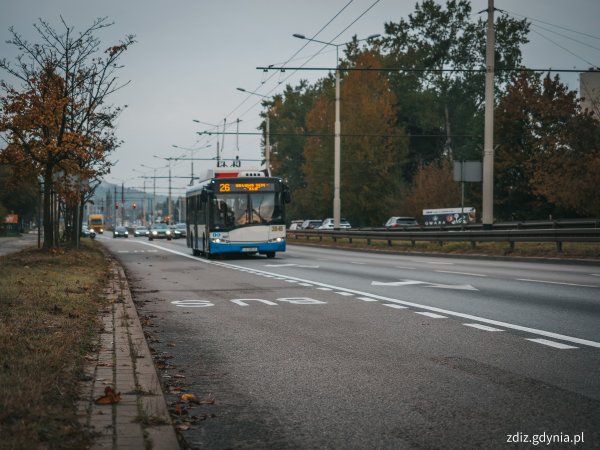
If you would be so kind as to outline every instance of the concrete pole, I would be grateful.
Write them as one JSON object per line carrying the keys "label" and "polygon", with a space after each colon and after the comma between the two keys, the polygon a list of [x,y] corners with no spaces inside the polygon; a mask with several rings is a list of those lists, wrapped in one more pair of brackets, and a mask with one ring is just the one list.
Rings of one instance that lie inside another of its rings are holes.
{"label": "concrete pole", "polygon": [[169,218],[167,222],[168,226],[169,225],[172,219],[172,207],[171,186],[171,159],[169,159],[169,181],[168,202],[168,214]]}
{"label": "concrete pole", "polygon": [[334,229],[339,229],[340,227],[341,204],[340,197],[340,149],[341,145],[340,140],[341,129],[340,116],[340,73],[339,69],[336,69],[335,76],[336,83],[335,88],[335,119],[334,140],[335,138],[334,147],[334,192],[333,207]]}
{"label": "concrete pole", "polygon": [[484,141],[483,176],[483,184],[482,221],[484,229],[489,229],[493,227],[494,216],[493,213],[493,192],[494,158],[493,130],[494,120],[494,49],[495,45],[494,32],[494,0],[488,0],[487,38],[486,49],[486,68],[485,91],[485,118]]}

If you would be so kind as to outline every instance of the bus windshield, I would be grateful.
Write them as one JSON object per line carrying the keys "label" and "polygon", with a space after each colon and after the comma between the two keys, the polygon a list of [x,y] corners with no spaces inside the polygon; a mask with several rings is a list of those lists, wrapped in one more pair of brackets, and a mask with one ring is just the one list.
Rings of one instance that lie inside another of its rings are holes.
{"label": "bus windshield", "polygon": [[237,193],[217,194],[213,200],[213,210],[212,225],[216,228],[232,228],[249,225],[268,224],[283,224],[281,197],[280,192],[254,192],[252,193]]}

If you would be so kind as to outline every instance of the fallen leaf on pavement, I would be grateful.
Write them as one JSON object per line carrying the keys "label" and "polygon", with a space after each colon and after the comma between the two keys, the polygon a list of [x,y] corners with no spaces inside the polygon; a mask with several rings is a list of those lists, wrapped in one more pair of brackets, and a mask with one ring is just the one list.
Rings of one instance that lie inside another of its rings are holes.
{"label": "fallen leaf on pavement", "polygon": [[191,393],[185,393],[180,396],[180,399],[184,402],[188,402],[200,404],[200,401],[196,395]]}
{"label": "fallen leaf on pavement", "polygon": [[105,395],[95,400],[96,405],[97,404],[112,404],[117,403],[121,400],[121,396],[120,392],[117,392],[112,389],[112,387],[108,386],[105,389]]}

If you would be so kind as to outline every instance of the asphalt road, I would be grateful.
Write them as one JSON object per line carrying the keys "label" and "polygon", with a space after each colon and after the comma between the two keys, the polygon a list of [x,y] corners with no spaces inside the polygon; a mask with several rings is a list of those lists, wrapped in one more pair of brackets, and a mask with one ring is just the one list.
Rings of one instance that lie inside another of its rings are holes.
{"label": "asphalt road", "polygon": [[114,239],[103,235],[96,238],[119,258],[129,277],[138,310],[157,360],[168,397],[174,405],[181,393],[192,393],[201,399],[214,399],[214,403],[182,408],[180,423],[185,441],[190,448],[507,448],[528,448],[537,443],[554,448],[572,447],[568,441],[583,440],[574,448],[599,448],[600,440],[600,267],[465,259],[383,255],[292,246],[275,259],[255,258],[213,260],[193,257],[183,241],[148,241],[144,238]]}

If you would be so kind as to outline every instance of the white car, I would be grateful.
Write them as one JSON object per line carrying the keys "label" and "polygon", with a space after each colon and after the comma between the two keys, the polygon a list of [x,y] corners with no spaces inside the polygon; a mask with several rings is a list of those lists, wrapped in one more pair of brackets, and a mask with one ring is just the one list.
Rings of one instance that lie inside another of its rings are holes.
{"label": "white car", "polygon": [[395,228],[410,227],[419,226],[419,224],[414,217],[398,216],[393,216],[383,225],[387,228]]}
{"label": "white car", "polygon": [[[322,223],[318,228],[318,229],[329,230],[333,230],[334,228],[334,219],[332,218],[326,218]],[[340,229],[351,229],[351,225],[347,220],[342,218],[341,220],[340,218]]]}

